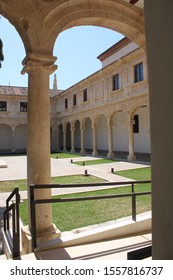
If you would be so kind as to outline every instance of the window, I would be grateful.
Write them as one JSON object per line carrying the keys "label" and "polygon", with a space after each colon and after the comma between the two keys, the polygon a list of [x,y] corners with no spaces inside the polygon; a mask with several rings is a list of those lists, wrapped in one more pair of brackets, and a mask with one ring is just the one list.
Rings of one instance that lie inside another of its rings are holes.
{"label": "window", "polygon": [[119,74],[117,74],[113,76],[113,90],[118,90],[120,88],[119,79]]}
{"label": "window", "polygon": [[27,102],[20,102],[20,112],[27,112]]}
{"label": "window", "polygon": [[84,89],[83,92],[83,102],[86,102],[88,100],[87,93],[87,89]]}
{"label": "window", "polygon": [[76,94],[74,94],[73,97],[73,105],[74,107],[77,103]]}
{"label": "window", "polygon": [[133,133],[139,133],[139,115],[134,115],[134,120],[133,129]]}
{"label": "window", "polygon": [[5,101],[0,101],[0,111],[7,111],[7,102]]}
{"label": "window", "polygon": [[139,82],[144,80],[143,69],[143,63],[140,63],[136,65],[135,68],[135,78],[134,76],[135,83]]}
{"label": "window", "polygon": [[69,108],[68,107],[68,99],[66,97],[65,102],[65,109]]}

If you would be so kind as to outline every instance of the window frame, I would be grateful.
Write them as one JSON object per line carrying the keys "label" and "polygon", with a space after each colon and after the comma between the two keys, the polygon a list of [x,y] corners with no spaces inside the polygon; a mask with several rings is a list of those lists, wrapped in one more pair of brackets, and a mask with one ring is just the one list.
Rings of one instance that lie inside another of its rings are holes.
{"label": "window frame", "polygon": [[112,76],[112,87],[113,91],[119,90],[120,88],[120,74],[118,73]]}
{"label": "window frame", "polygon": [[134,83],[136,83],[140,82],[144,80],[144,75],[143,62],[141,62],[139,63],[134,66]]}
{"label": "window frame", "polygon": [[77,104],[77,95],[75,94],[73,94],[73,106],[76,106]]}
{"label": "window frame", "polygon": [[27,102],[22,102],[24,101],[20,102],[20,112],[27,112]]}
{"label": "window frame", "polygon": [[83,91],[83,102],[87,102],[88,100],[88,91],[86,87]]}
{"label": "window frame", "polygon": [[7,110],[7,101],[0,101],[0,111],[2,112],[6,112]]}
{"label": "window frame", "polygon": [[65,98],[65,109],[68,109],[68,98]]}

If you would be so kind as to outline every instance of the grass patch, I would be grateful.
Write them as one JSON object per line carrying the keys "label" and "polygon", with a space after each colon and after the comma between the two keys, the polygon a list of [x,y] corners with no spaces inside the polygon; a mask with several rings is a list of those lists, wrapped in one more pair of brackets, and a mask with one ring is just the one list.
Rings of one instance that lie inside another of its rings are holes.
{"label": "grass patch", "polygon": [[[109,199],[89,201],[76,202],[64,203],[53,204],[53,221],[61,231],[66,231],[82,227],[105,222],[127,216],[131,215],[131,198],[118,198],[114,199]],[[57,196],[55,198],[62,198],[90,196],[113,194],[127,193],[131,191],[131,189],[128,185],[127,187],[95,191],[82,193]],[[147,211],[151,209],[151,201],[150,194],[146,196],[142,196],[139,198],[137,198],[137,213],[141,213]],[[26,215],[27,203],[26,201],[20,205],[22,221],[27,224],[27,217]],[[145,186],[141,185],[137,185],[135,189],[137,191],[141,191],[150,190],[150,186],[145,184]]]}
{"label": "grass patch", "polygon": [[13,190],[13,189],[18,187],[20,191],[23,191],[27,189],[27,184],[26,180],[16,180],[12,181],[1,181],[0,184],[0,193],[7,192],[12,192]]}
{"label": "grass patch", "polygon": [[57,153],[53,153],[51,154],[51,158],[57,158],[61,159],[66,158],[72,158],[79,157],[83,156],[79,154],[66,153],[61,152]]}
{"label": "grass patch", "polygon": [[91,165],[102,164],[116,162],[115,160],[105,159],[99,159],[95,160],[89,160],[76,162],[73,163],[81,166],[83,165],[83,163],[84,161],[86,166]]}
{"label": "grass patch", "polygon": [[[74,175],[72,176],[68,176],[52,177],[51,179],[51,183],[54,184],[74,184],[95,183],[104,182],[104,180],[97,177],[91,176],[78,175]],[[0,182],[0,193],[13,191],[14,188],[18,187],[20,191],[28,190],[27,189],[27,181],[25,180],[16,180],[12,181],[6,181]]]}
{"label": "grass patch", "polygon": [[121,171],[115,172],[116,175],[118,175],[129,178],[135,180],[151,180],[151,167],[146,167],[144,168],[135,169],[131,170]]}

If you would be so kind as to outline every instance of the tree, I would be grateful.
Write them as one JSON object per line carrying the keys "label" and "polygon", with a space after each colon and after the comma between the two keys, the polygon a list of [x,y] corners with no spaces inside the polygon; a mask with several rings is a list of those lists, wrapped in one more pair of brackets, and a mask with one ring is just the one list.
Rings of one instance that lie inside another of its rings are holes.
{"label": "tree", "polygon": [[0,40],[0,69],[2,67],[2,63],[1,63],[4,59],[3,50],[3,44],[1,38]]}

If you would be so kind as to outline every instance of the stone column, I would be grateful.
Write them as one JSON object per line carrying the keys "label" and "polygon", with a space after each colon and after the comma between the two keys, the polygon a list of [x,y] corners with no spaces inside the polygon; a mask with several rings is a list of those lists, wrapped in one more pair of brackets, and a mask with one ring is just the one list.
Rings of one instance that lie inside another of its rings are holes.
{"label": "stone column", "polygon": [[114,157],[113,148],[113,134],[112,127],[112,123],[110,120],[108,123],[108,152],[107,156],[108,158],[112,158]]}
{"label": "stone column", "polygon": [[129,161],[133,161],[137,159],[136,158],[134,154],[134,139],[133,126],[134,122],[133,115],[130,114],[128,117],[129,134],[129,154],[127,158]]}
{"label": "stone column", "polygon": [[66,152],[67,152],[66,143],[66,125],[64,122],[63,129],[63,151]]}
{"label": "stone column", "polygon": [[97,127],[96,123],[93,123],[92,127],[93,129],[93,150],[92,154],[93,156],[97,156],[98,152],[97,151]]}
{"label": "stone column", "polygon": [[15,127],[12,127],[12,151],[14,154],[15,150]]}
{"label": "stone column", "polygon": [[172,185],[173,171],[173,131],[172,127],[173,123],[173,77],[172,73],[173,67],[173,58],[172,54],[173,46],[173,18],[172,14],[173,8],[173,1],[154,0],[150,1],[145,0],[145,21],[147,54],[148,62],[149,86],[151,133],[151,150],[152,158],[151,162],[152,170],[152,258],[155,260],[173,260],[173,217],[172,213],[173,205],[173,189]]}
{"label": "stone column", "polygon": [[58,124],[57,128],[57,132],[56,145],[57,152],[61,151],[60,150],[60,139],[59,141],[60,135],[60,128]]}
{"label": "stone column", "polygon": [[[27,121],[28,125],[27,130],[27,169],[28,191],[28,196],[30,196],[30,190],[29,188],[30,184],[49,184],[51,181],[50,150],[50,105],[49,82],[49,75],[54,71],[56,67],[54,64],[55,58],[50,56],[40,56],[31,54],[24,60],[23,64],[25,65],[22,73],[28,73],[28,106]],[[37,236],[44,240],[51,239],[56,230],[52,222],[52,208],[51,204],[42,204],[36,206],[36,218]],[[51,190],[47,189],[36,190],[36,198],[39,199],[47,198],[47,199],[51,198]],[[30,221],[30,214],[29,217],[29,227],[31,226]]]}
{"label": "stone column", "polygon": [[81,126],[81,147],[80,154],[83,155],[86,153],[85,148],[85,141],[84,136],[85,128],[83,124],[79,125]]}
{"label": "stone column", "polygon": [[74,134],[75,130],[74,123],[71,123],[71,153],[75,153],[74,142]]}

